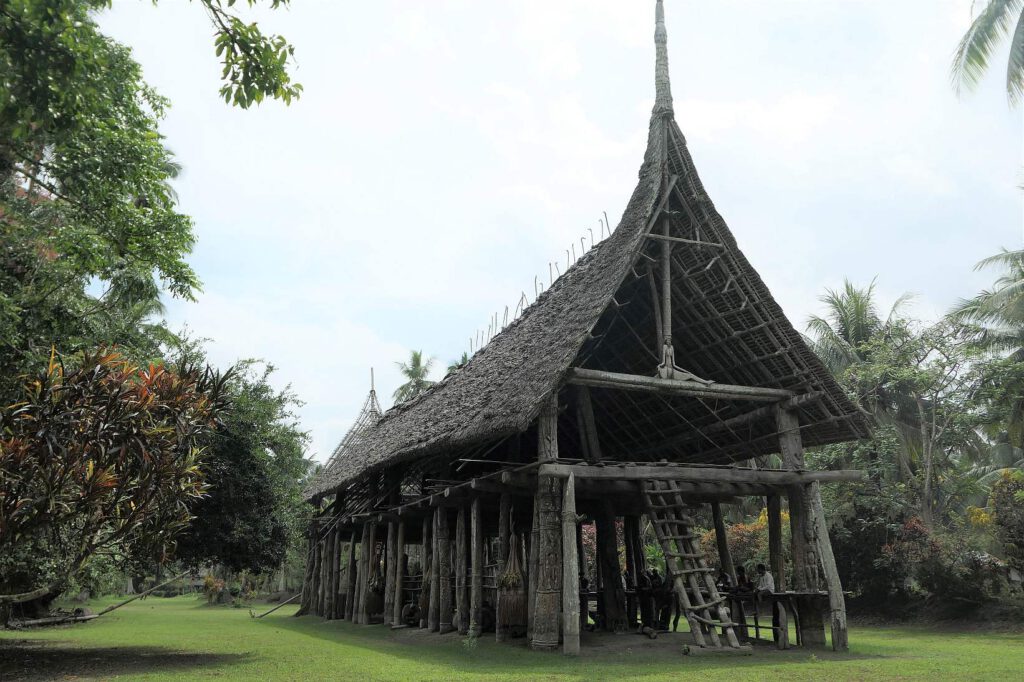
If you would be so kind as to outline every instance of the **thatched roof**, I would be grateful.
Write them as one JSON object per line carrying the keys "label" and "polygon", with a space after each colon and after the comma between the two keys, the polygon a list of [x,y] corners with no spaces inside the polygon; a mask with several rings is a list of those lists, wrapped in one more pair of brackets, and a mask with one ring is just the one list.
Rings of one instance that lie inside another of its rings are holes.
{"label": "thatched roof", "polygon": [[[545,398],[562,387],[568,369],[576,366],[652,375],[658,348],[647,276],[659,244],[648,238],[652,217],[663,202],[670,213],[673,237],[713,243],[716,248],[679,243],[673,251],[673,331],[677,364],[707,379],[719,382],[791,389],[799,393],[820,392],[822,399],[801,409],[802,436],[807,445],[846,441],[867,435],[865,421],[791,324],[736,244],[732,234],[706,194],[673,113],[662,6],[659,0],[656,34],[656,100],[649,127],[649,139],[637,186],[614,233],[574,264],[518,318],[471,358],[467,365],[416,398],[389,409],[363,441],[358,456],[344,457],[313,494],[324,494],[371,472],[416,458],[488,442],[526,430],[539,413]],[[659,455],[683,461],[734,461],[778,450],[773,423],[754,423],[742,434],[729,429],[713,438],[692,438],[694,432],[740,413],[747,406],[689,400],[685,404],[658,396],[624,401],[599,389],[594,399],[600,435],[611,443],[609,450],[664,449]],[[669,177],[676,176],[675,190],[667,192]]]}

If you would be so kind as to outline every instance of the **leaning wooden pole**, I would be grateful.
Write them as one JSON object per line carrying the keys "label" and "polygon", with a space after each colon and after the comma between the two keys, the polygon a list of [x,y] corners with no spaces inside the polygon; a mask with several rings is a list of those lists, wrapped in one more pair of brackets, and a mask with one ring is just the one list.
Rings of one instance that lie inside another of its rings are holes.
{"label": "leaning wooden pole", "polygon": [[577,516],[576,511],[574,477],[571,473],[565,484],[562,508],[562,552],[563,558],[562,593],[563,601],[562,605],[563,653],[567,655],[580,655],[580,610],[579,587],[579,566],[576,543]]}
{"label": "leaning wooden pole", "polygon": [[735,566],[734,566],[729,546],[726,526],[719,501],[712,501],[711,504],[713,519],[715,530],[716,543],[720,561],[719,561],[721,569],[732,578],[733,585],[736,584]]}
{"label": "leaning wooden pole", "polygon": [[480,637],[483,631],[483,594],[484,552],[483,522],[480,497],[475,497],[472,502],[470,512],[471,577],[470,584],[470,623],[468,633],[470,637]]}
{"label": "leaning wooden pole", "polygon": [[431,587],[433,570],[432,541],[432,526],[433,514],[422,519],[421,561],[421,588],[419,598],[420,628],[426,630],[429,626],[429,605],[431,601]]}
{"label": "leaning wooden pole", "polygon": [[833,650],[845,652],[848,648],[848,637],[845,599],[841,582],[830,541],[827,524],[821,499],[819,483],[810,483],[809,497],[812,501],[812,515],[816,533],[816,537],[829,597],[830,622]]}

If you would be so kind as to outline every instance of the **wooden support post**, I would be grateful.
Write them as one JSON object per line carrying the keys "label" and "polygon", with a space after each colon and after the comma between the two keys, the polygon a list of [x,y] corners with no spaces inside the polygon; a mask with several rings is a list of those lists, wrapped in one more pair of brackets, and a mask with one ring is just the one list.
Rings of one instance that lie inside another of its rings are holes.
{"label": "wooden support post", "polygon": [[[588,576],[586,555],[583,542],[582,529],[582,525],[579,521],[576,526],[575,533],[577,549],[578,567],[581,576]],[[580,626],[580,633],[584,630],[588,624],[589,620],[589,597],[580,603]]]}
{"label": "wooden support post", "polygon": [[719,561],[721,569],[732,578],[733,585],[736,584],[735,566],[734,566],[729,547],[728,542],[727,530],[721,508],[720,503],[716,501],[711,503],[712,512],[715,529],[716,543],[720,561]]}
{"label": "wooden support post", "polygon": [[437,507],[438,525],[437,543],[439,554],[438,560],[439,578],[439,633],[444,634],[453,631],[453,600],[451,540],[447,507]]}
{"label": "wooden support post", "polygon": [[812,504],[812,514],[818,548],[829,596],[830,625],[833,651],[848,651],[848,638],[845,599],[829,536],[827,524],[821,498],[819,484],[815,482],[809,485]]}
{"label": "wooden support post", "polygon": [[440,628],[440,591],[442,567],[442,549],[439,541],[440,535],[439,526],[442,509],[436,506],[433,513],[433,517],[431,583],[430,599],[428,617],[428,629],[432,632],[438,632]]}
{"label": "wooden support post", "polygon": [[[793,561],[793,590],[804,592],[817,590],[819,585],[818,551],[809,486],[805,484],[790,485],[788,490]],[[797,411],[778,405],[776,411],[777,429],[780,435],[780,451],[787,468],[800,469],[804,468],[804,458]],[[800,641],[805,646],[821,646],[825,644],[824,626],[822,615],[813,598],[797,598],[800,611]]]}
{"label": "wooden support post", "polygon": [[324,536],[322,530],[318,530],[316,540],[314,563],[313,606],[312,610],[313,614],[318,616],[322,615],[322,606],[320,598],[321,593],[323,555],[323,540]]}
{"label": "wooden support post", "polygon": [[638,583],[639,575],[637,558],[639,545],[639,516],[625,516],[623,520],[623,531],[625,548],[626,568],[630,578],[631,585],[627,583],[627,589],[633,587],[634,595],[627,595],[626,602],[626,617],[629,628],[635,627],[637,621],[638,603],[635,589]]}
{"label": "wooden support post", "polygon": [[329,621],[332,621],[338,617],[338,567],[340,562],[338,558],[339,548],[341,541],[337,525],[331,532],[331,551],[328,557],[330,564],[328,568],[328,573],[332,580],[328,583],[327,600],[327,616]]}
{"label": "wooden support post", "polygon": [[777,591],[786,591],[785,562],[782,549],[781,500],[779,496],[774,494],[767,497],[768,542],[769,556],[769,568],[773,574]]}
{"label": "wooden support post", "polygon": [[318,560],[317,608],[317,616],[326,617],[326,596],[328,579],[327,574],[327,570],[329,563],[329,549],[330,531],[321,532],[321,537],[319,545]]}
{"label": "wooden support post", "polygon": [[625,595],[622,584],[617,545],[614,510],[609,500],[604,500],[595,519],[597,542],[597,559],[600,565],[602,603],[605,629],[614,632],[623,632],[627,627],[625,608]]}
{"label": "wooden support post", "polygon": [[532,501],[532,522],[528,552],[529,556],[528,577],[528,611],[527,640],[532,642],[536,612],[536,591],[538,583],[539,561],[539,509],[536,496]]}
{"label": "wooden support post", "polygon": [[392,627],[404,625],[402,618],[402,613],[405,602],[404,590],[405,568],[406,570],[405,553],[406,549],[405,544],[406,528],[404,519],[397,522],[397,533],[395,549],[394,597],[392,608]]}
{"label": "wooden support post", "polygon": [[575,478],[571,475],[566,481],[562,507],[562,552],[563,556],[562,593],[563,601],[562,605],[563,651],[564,655],[580,655],[580,628],[579,569],[576,541],[577,520],[575,500]]}
{"label": "wooden support post", "polygon": [[422,571],[421,592],[419,600],[420,616],[420,628],[425,629],[429,627],[429,607],[431,599],[432,576],[434,572],[432,550],[433,545],[432,534],[433,515],[424,518],[422,522],[422,534],[421,557]]}
{"label": "wooden support post", "polygon": [[480,637],[483,630],[483,586],[484,552],[483,523],[480,497],[475,497],[471,504],[470,520],[471,550],[471,577],[468,633],[470,637]]}
{"label": "wooden support post", "polygon": [[[537,510],[538,542],[537,552],[539,560],[535,592],[535,608],[533,633],[530,643],[531,648],[541,650],[557,649],[560,639],[559,621],[562,598],[561,484],[559,479],[551,476],[538,476],[535,504]],[[541,413],[538,423],[538,457],[540,461],[552,461],[558,457],[557,430],[558,409],[556,395],[551,395]]]}
{"label": "wooden support post", "polygon": [[365,624],[365,611],[364,606],[367,596],[369,579],[368,574],[370,566],[370,524],[363,523],[361,529],[360,552],[358,562],[356,603],[353,622],[360,624]]}
{"label": "wooden support post", "polygon": [[594,417],[592,400],[589,388],[585,386],[576,386],[575,391],[575,397],[578,427],[584,458],[589,462],[599,462],[602,458],[600,443],[597,435],[596,422]]}
{"label": "wooden support post", "polygon": [[355,610],[356,580],[357,574],[356,555],[355,551],[356,541],[356,531],[354,528],[348,541],[347,560],[347,565],[345,577],[345,603],[344,618],[351,622],[354,618]]}
{"label": "wooden support post", "polygon": [[396,548],[397,540],[397,524],[393,521],[388,523],[388,530],[386,543],[385,584],[383,622],[389,624],[393,615],[395,595]]}
{"label": "wooden support post", "polygon": [[310,528],[309,534],[307,541],[306,564],[302,587],[302,597],[299,610],[295,615],[305,615],[311,612],[312,605],[313,583],[313,574],[315,563],[315,532]]}
{"label": "wooden support post", "polygon": [[[498,569],[495,576],[502,577],[511,551],[517,551],[511,541],[510,518],[511,498],[508,493],[502,493],[499,501],[498,546]],[[502,603],[500,598],[496,598],[495,609],[496,620],[495,635],[496,641],[501,642],[506,640],[509,634],[506,628],[502,626],[503,621],[502,614]]]}
{"label": "wooden support post", "polygon": [[470,623],[467,584],[468,561],[466,507],[461,505],[458,510],[457,518],[455,550],[456,561],[455,574],[456,614],[455,618],[458,631],[463,635],[469,632]]}

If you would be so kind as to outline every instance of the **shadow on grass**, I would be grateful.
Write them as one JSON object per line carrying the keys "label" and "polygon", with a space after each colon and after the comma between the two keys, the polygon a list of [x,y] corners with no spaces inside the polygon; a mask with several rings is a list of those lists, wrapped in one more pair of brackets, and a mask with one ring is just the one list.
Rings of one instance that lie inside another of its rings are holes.
{"label": "shadow on grass", "polygon": [[877,656],[852,653],[837,654],[830,651],[799,649],[779,651],[770,646],[757,647],[753,655],[711,654],[689,656],[683,655],[683,645],[690,642],[689,635],[664,636],[653,642],[644,637],[631,634],[609,635],[584,633],[584,655],[579,658],[530,651],[523,638],[507,644],[497,644],[490,634],[468,645],[464,636],[453,633],[440,635],[416,629],[393,631],[382,625],[366,626],[354,625],[345,621],[325,621],[311,616],[296,618],[284,615],[257,622],[263,625],[286,629],[340,645],[362,650],[372,655],[384,654],[421,663],[434,664],[463,672],[519,672],[523,674],[537,675],[598,670],[605,676],[619,674],[631,677],[643,677],[645,667],[649,674],[663,674],[677,665],[691,673],[727,667],[757,668],[763,666],[819,660],[866,660]]}
{"label": "shadow on grass", "polygon": [[248,654],[218,654],[182,652],[158,647],[78,647],[54,640],[0,639],[0,680],[29,682],[77,677],[96,677],[100,678],[158,671],[170,671],[185,674],[189,669],[238,663],[249,657]]}

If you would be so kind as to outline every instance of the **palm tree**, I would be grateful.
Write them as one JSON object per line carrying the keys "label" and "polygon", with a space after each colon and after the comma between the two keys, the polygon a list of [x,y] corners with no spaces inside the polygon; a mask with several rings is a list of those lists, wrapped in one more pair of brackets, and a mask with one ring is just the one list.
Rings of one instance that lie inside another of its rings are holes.
{"label": "palm tree", "polygon": [[851,365],[865,360],[861,346],[889,327],[911,295],[904,294],[894,303],[885,321],[879,316],[875,296],[875,283],[874,279],[866,288],[858,289],[848,280],[844,280],[843,288],[838,291],[827,289],[825,294],[818,299],[826,305],[828,311],[825,317],[811,316],[808,320],[806,329],[815,336],[811,340],[811,347],[837,377]]}
{"label": "palm tree", "polygon": [[470,356],[465,350],[462,355],[458,360],[454,360],[450,362],[447,368],[447,373],[450,374],[464,367],[469,362]]}
{"label": "palm tree", "polygon": [[1006,75],[1006,90],[1011,103],[1018,103],[1024,93],[1024,3],[1020,0],[985,0],[985,6],[977,15],[958,46],[951,70],[953,80],[958,92],[964,87],[973,88],[978,84],[988,69],[993,53],[1002,42],[1012,35]]}
{"label": "palm tree", "polygon": [[979,342],[983,347],[996,352],[1008,352],[1013,360],[1024,361],[1024,250],[1011,251],[1005,250],[981,261],[975,266],[976,270],[996,266],[1003,267],[1003,272],[991,289],[984,290],[971,299],[963,300],[950,312],[950,317],[956,322],[980,324]]}
{"label": "palm tree", "polygon": [[407,381],[396,390],[393,395],[396,404],[406,401],[418,395],[435,383],[427,378],[433,366],[435,361],[432,357],[424,359],[422,351],[412,351],[408,362],[397,362],[396,364]]}

